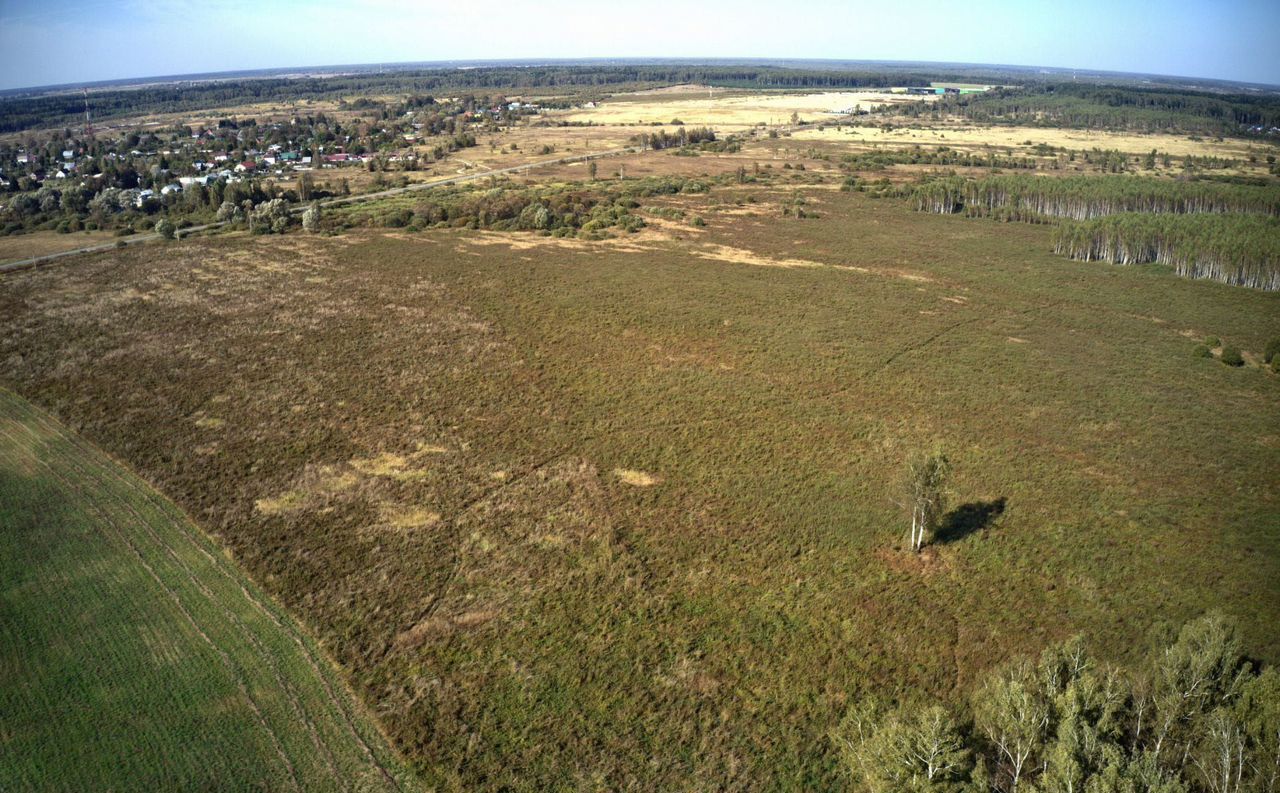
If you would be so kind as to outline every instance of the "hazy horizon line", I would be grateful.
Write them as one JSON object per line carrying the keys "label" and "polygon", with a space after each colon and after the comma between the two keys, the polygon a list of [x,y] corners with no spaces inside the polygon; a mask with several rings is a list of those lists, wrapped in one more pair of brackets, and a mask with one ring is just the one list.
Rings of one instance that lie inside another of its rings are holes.
{"label": "hazy horizon line", "polygon": [[384,61],[320,64],[302,64],[195,72],[143,75],[95,80],[0,88],[0,94],[40,92],[109,86],[126,87],[145,84],[260,76],[265,79],[277,74],[314,71],[335,77],[343,69],[375,70],[380,69],[408,71],[415,67],[443,70],[460,66],[527,66],[608,63],[616,65],[669,64],[675,66],[713,63],[759,65],[786,63],[803,64],[858,64],[900,66],[987,68],[1056,73],[1073,73],[1091,76],[1119,76],[1222,84],[1247,88],[1260,88],[1280,91],[1280,84],[1215,77],[1126,71],[1074,66],[957,61],[938,61],[907,59],[856,59],[768,56],[597,56],[565,57],[548,56],[542,57],[441,59],[437,60]]}

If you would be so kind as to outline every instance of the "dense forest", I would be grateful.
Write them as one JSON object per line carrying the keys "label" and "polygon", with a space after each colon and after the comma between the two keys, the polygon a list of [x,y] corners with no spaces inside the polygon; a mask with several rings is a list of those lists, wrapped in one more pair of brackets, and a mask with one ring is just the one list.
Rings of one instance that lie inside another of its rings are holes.
{"label": "dense forest", "polygon": [[[244,103],[330,99],[360,95],[406,95],[457,91],[550,88],[583,91],[604,88],[620,90],[686,83],[701,83],[727,87],[774,88],[864,88],[929,84],[930,75],[902,73],[796,69],[756,66],[589,66],[494,67],[467,69],[438,69],[299,78],[263,78],[181,83],[95,91],[88,95],[94,117],[102,119],[141,114],[193,111]],[[0,98],[0,132],[14,132],[33,128],[74,124],[84,117],[85,97],[79,93],[67,92]]]}
{"label": "dense forest", "polygon": [[949,96],[936,103],[916,103],[903,112],[915,116],[958,116],[977,123],[1004,124],[1221,135],[1263,134],[1280,125],[1280,96],[1259,94],[1226,94],[1190,91],[1066,83],[1049,83],[1016,88],[1000,88],[981,94]]}

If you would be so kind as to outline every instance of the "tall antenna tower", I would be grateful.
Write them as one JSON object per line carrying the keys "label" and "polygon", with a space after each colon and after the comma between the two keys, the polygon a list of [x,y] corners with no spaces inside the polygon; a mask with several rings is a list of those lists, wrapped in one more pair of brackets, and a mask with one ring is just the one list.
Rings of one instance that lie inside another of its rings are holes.
{"label": "tall antenna tower", "polygon": [[86,140],[92,140],[94,135],[91,116],[87,88],[83,89],[84,103],[84,112],[85,122],[84,133]]}

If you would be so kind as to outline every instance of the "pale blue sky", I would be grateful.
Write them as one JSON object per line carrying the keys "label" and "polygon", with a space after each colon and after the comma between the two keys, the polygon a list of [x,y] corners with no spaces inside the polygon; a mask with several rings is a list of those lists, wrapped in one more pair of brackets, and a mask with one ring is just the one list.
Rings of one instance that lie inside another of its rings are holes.
{"label": "pale blue sky", "polygon": [[1280,0],[1175,0],[1171,2],[988,0],[702,0],[644,3],[609,0],[447,0],[118,0],[0,0],[0,88],[146,76],[291,66],[462,59],[618,57],[769,57],[949,61],[1051,66],[1219,78],[1280,84]]}

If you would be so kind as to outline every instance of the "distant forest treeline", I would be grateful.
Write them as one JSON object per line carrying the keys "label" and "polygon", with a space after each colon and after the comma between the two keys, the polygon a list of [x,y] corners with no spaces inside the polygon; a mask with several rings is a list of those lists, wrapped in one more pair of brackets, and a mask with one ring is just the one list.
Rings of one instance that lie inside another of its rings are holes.
{"label": "distant forest treeline", "polygon": [[1273,94],[1227,94],[1147,88],[1064,83],[1034,85],[1018,89],[998,89],[987,93],[949,97],[938,103],[913,105],[908,112],[914,115],[945,114],[983,123],[1102,129],[1117,129],[1148,132],[1172,132],[1226,135],[1248,134],[1253,127],[1261,127],[1260,133],[1280,125],[1280,97]]}
{"label": "distant forest treeline", "polygon": [[[240,103],[349,97],[356,95],[406,95],[456,90],[516,91],[533,88],[564,88],[578,93],[604,88],[618,90],[686,83],[701,83],[727,87],[778,88],[866,88],[929,84],[930,76],[910,73],[833,70],[806,70],[774,67],[678,66],[586,66],[504,67],[364,73],[331,77],[239,79],[185,84],[170,84],[90,92],[89,99],[94,119],[107,119],[143,113],[189,112]],[[69,92],[0,99],[0,132],[15,132],[29,129],[82,123],[85,96]]]}

